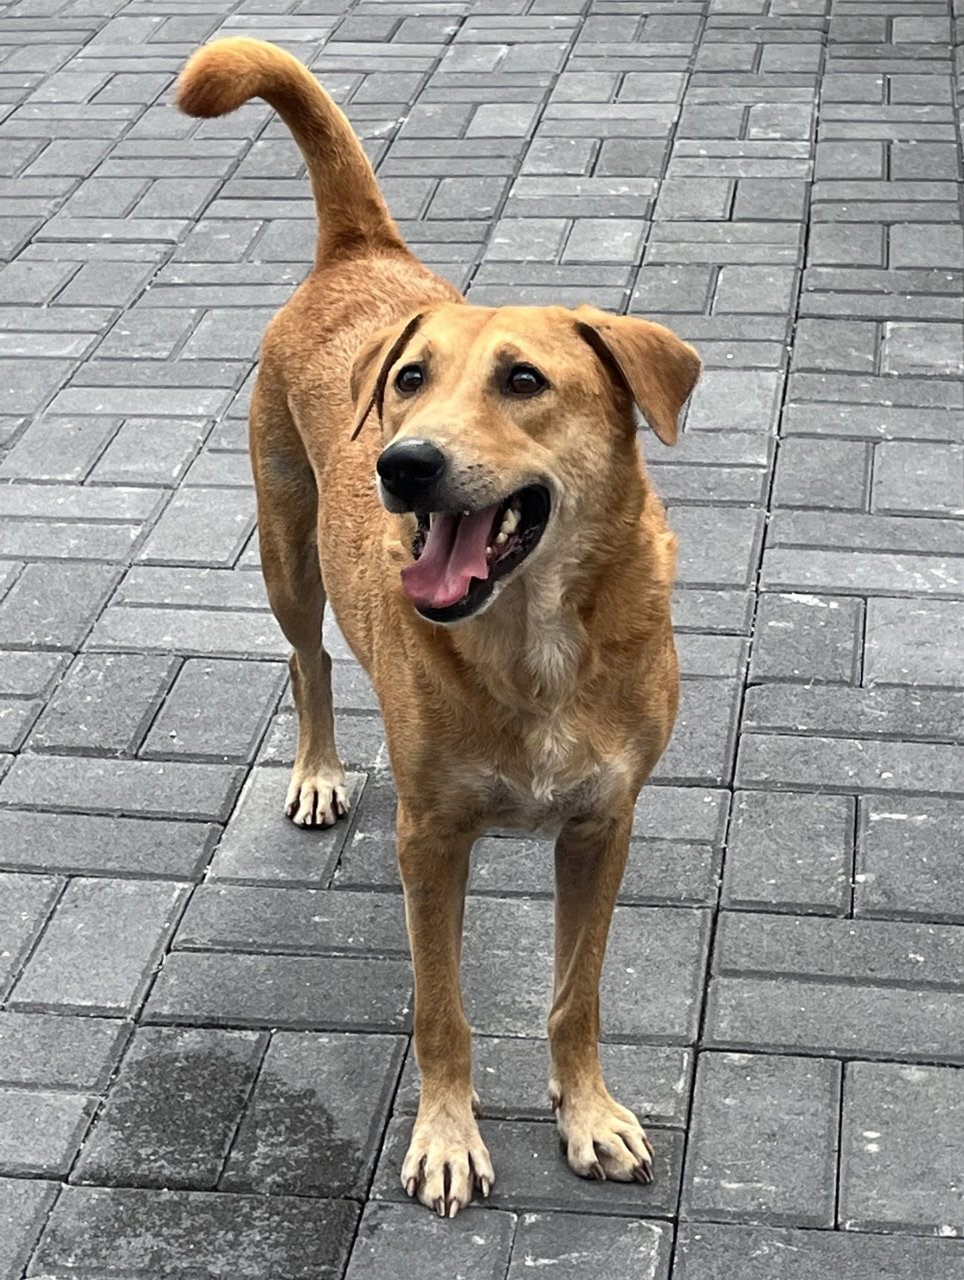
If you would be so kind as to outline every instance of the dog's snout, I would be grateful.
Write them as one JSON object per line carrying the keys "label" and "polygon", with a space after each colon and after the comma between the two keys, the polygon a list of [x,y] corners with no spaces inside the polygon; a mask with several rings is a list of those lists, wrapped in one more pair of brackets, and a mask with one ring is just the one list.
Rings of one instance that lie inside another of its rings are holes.
{"label": "dog's snout", "polygon": [[417,507],[419,498],[425,495],[440,478],[446,466],[446,455],[433,443],[424,439],[405,439],[390,445],[379,456],[376,466],[377,472],[385,489],[395,497],[404,501],[414,509]]}

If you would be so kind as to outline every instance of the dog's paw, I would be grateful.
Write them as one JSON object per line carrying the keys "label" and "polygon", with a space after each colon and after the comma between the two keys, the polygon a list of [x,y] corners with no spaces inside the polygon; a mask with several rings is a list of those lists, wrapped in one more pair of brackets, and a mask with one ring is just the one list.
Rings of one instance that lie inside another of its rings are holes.
{"label": "dog's paw", "polygon": [[554,1080],[549,1087],[550,1098],[557,1117],[558,1130],[571,1168],[580,1176],[597,1180],[634,1181],[647,1184],[653,1181],[653,1149],[643,1129],[633,1113],[613,1100],[605,1089],[567,1095]]}
{"label": "dog's paw", "polygon": [[454,1218],[459,1211],[470,1203],[474,1187],[486,1198],[495,1179],[489,1154],[482,1140],[473,1116],[470,1112],[463,1117],[444,1113],[431,1120],[417,1120],[409,1149],[402,1167],[401,1180],[407,1194],[417,1198],[441,1217]]}
{"label": "dog's paw", "polygon": [[296,825],[304,827],[328,827],[334,825],[338,819],[347,815],[349,809],[344,770],[339,766],[335,769],[312,772],[301,770],[296,766],[292,774],[285,800],[285,813]]}

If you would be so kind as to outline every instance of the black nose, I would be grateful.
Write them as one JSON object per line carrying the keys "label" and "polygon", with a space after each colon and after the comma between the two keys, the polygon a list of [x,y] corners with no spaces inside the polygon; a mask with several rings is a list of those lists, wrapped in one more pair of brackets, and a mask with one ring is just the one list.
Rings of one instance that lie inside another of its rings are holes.
{"label": "black nose", "polygon": [[426,439],[405,439],[388,446],[378,458],[376,469],[384,487],[389,493],[407,503],[414,510],[441,475],[446,465],[446,458],[442,451]]}

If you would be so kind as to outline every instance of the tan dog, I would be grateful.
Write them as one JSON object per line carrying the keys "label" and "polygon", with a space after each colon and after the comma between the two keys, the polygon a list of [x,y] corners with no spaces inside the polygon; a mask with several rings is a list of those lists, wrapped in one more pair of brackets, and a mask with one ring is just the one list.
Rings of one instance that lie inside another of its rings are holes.
{"label": "tan dog", "polygon": [[470,1202],[474,1182],[486,1196],[494,1174],[479,1132],[459,974],[464,898],[471,845],[490,824],[539,827],[556,832],[556,942],[549,1093],[571,1166],[580,1176],[649,1182],[653,1150],[634,1115],[609,1097],[598,1062],[599,984],[609,926],[628,851],[635,797],[667,743],[677,709],[678,673],[669,612],[676,544],[639,458],[633,401],[664,444],[675,443],[677,416],[699,376],[697,353],[661,326],[592,309],[472,307],[411,255],[389,216],[364,153],[344,116],[299,61],[269,43],[231,38],[200,49],[181,75],[177,104],[193,116],[219,116],[260,95],[282,115],[307,161],[320,224],[315,268],[267,329],[251,411],[251,440],[264,574],[272,607],[294,650],[290,662],[299,725],[297,757],[286,801],[286,813],[303,826],[331,824],[348,809],[334,737],[329,657],[320,643],[325,598],[380,698],[398,795],[397,838],[415,977],[415,1046],[422,1079],[420,1107],[401,1177],[408,1193],[448,1217]]}

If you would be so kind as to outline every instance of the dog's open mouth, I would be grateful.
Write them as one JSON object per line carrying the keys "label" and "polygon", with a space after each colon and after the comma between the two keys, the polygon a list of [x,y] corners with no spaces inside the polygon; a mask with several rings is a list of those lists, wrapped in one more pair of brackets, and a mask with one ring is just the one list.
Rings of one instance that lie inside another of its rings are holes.
{"label": "dog's open mouth", "polygon": [[441,512],[418,515],[418,528],[411,548],[416,561],[401,571],[403,589],[422,617],[435,622],[453,622],[472,616],[487,600],[498,580],[517,567],[535,548],[547,524],[550,507],[548,490],[540,485],[531,485],[517,491],[502,501],[477,511],[461,513]]}

